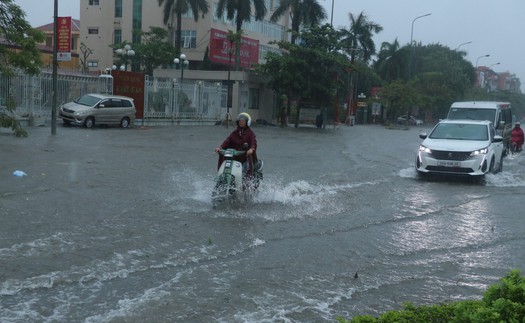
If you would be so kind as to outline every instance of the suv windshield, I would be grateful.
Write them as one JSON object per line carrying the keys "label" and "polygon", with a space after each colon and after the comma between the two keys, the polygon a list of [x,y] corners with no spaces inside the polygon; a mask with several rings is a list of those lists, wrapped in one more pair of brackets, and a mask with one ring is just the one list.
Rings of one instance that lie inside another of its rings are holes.
{"label": "suv windshield", "polygon": [[456,119],[482,120],[487,120],[493,122],[495,119],[496,109],[489,109],[467,108],[451,108],[448,117],[448,119],[458,120]]}
{"label": "suv windshield", "polygon": [[486,125],[470,124],[461,124],[441,123],[443,124],[438,124],[429,136],[429,138],[434,139],[442,139],[463,140],[467,140],[484,141],[488,140],[488,133]]}
{"label": "suv windshield", "polygon": [[82,105],[89,106],[93,106],[97,104],[100,100],[99,98],[89,95],[86,95],[82,96],[74,102]]}

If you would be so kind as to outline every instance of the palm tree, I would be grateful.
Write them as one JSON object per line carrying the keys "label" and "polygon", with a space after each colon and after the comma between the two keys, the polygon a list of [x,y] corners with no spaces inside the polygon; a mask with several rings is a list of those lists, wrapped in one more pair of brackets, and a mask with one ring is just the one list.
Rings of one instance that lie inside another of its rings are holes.
{"label": "palm tree", "polygon": [[158,0],[159,7],[164,4],[163,13],[163,23],[166,24],[172,15],[175,14],[177,22],[176,31],[175,52],[177,56],[181,54],[181,34],[182,14],[184,14],[191,10],[195,21],[198,21],[199,17],[199,13],[202,13],[202,18],[208,12],[209,8],[207,0]]}
{"label": "palm tree", "polygon": [[362,11],[359,15],[355,16],[351,13],[349,13],[350,25],[350,30],[341,29],[341,43],[342,47],[350,56],[350,60],[352,64],[355,62],[356,57],[360,57],[365,62],[369,61],[370,59],[376,52],[375,45],[372,38],[373,33],[378,33],[383,30],[383,27],[376,23],[369,20],[367,16]]}
{"label": "palm tree", "polygon": [[311,26],[318,25],[327,17],[325,9],[319,4],[317,0],[281,0],[280,4],[273,13],[270,19],[272,22],[276,22],[280,17],[290,11],[292,25],[291,29],[292,31],[291,41],[294,45],[298,36],[301,25]]}
{"label": "palm tree", "polygon": [[[265,4],[265,0],[219,0],[217,5],[216,16],[221,19],[225,13],[228,20],[235,20],[236,30],[236,35],[242,35],[242,26],[243,22],[251,22],[252,4],[253,3],[255,11],[255,20],[263,20],[267,12],[267,9]],[[240,41],[237,41],[235,45],[235,69],[239,71],[240,63]]]}
{"label": "palm tree", "polygon": [[373,64],[374,68],[384,81],[389,82],[393,81],[402,77],[402,73],[401,72],[407,61],[406,52],[407,51],[401,50],[400,45],[397,38],[392,43],[384,42],[382,43],[381,48],[377,56],[377,60]]}

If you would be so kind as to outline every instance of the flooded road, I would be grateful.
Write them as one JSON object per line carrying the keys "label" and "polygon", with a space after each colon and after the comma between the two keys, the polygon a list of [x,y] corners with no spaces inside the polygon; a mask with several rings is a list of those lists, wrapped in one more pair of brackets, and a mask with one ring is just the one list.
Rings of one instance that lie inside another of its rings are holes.
{"label": "flooded road", "polygon": [[[495,283],[512,268],[525,269],[525,226],[521,211],[525,194],[525,154],[505,158],[503,172],[487,176],[484,183],[453,180],[421,180],[416,177],[414,161],[421,129],[393,130],[377,126],[340,127],[338,131],[300,128],[254,127],[259,143],[258,156],[264,160],[264,180],[253,204],[213,209],[210,197],[218,157],[212,152],[232,129],[215,126],[118,129],[114,128],[79,129],[59,127],[56,136],[50,136],[50,128],[30,128],[30,138],[15,138],[0,132],[0,321],[10,322],[334,322],[338,316],[348,318],[362,314],[376,314],[401,307],[404,302],[423,304],[480,298],[487,287]],[[13,177],[14,170],[23,170],[28,176]]]}

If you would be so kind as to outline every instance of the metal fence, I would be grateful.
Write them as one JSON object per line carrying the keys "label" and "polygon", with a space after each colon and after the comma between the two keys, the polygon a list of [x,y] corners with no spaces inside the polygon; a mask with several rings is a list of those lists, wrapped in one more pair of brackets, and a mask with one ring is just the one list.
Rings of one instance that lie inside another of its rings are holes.
{"label": "metal fence", "polygon": [[179,83],[167,78],[151,78],[146,77],[145,83],[144,112],[145,119],[163,119],[177,121],[187,120],[218,121],[225,118],[227,97],[227,92],[220,82],[213,83],[209,82],[194,80],[184,80],[184,82]]}
{"label": "metal fence", "polygon": [[[49,118],[51,116],[52,106],[53,82],[52,74],[44,72],[36,76],[32,76],[21,73],[16,74],[11,77],[0,75],[0,106],[6,106],[10,100],[14,106],[16,115],[21,117],[32,116],[37,116]],[[89,93],[100,92],[100,83],[99,78],[95,76],[79,75],[69,75],[59,74],[57,78],[57,103],[60,104],[71,101],[82,95]]]}
{"label": "metal fence", "polygon": [[[215,122],[225,118],[227,97],[227,89],[219,82],[214,83],[196,80],[184,80],[184,83],[178,83],[166,78],[150,78],[146,76],[144,88],[144,119],[154,121],[206,121]],[[53,84],[52,73],[43,72],[39,75],[34,76],[18,73],[11,77],[0,75],[0,107],[7,106],[8,101],[14,102],[15,114],[20,117],[27,117],[36,116],[50,119],[52,110],[52,98]],[[71,101],[85,94],[92,93],[108,93],[108,79],[96,76],[86,75],[70,75],[58,74],[57,81],[57,102],[59,106],[63,103]]]}

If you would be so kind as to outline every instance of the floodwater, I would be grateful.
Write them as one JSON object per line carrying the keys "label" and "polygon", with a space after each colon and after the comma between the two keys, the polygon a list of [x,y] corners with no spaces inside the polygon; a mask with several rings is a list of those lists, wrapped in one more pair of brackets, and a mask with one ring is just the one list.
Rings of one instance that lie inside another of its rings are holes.
{"label": "floodwater", "polygon": [[[525,227],[522,210],[525,193],[525,154],[506,157],[502,173],[488,175],[483,183],[460,180],[419,180],[413,167],[422,129],[392,130],[377,126],[340,127],[337,131],[305,128],[254,127],[259,141],[258,156],[264,160],[264,179],[254,203],[213,209],[210,198],[217,158],[213,151],[232,129],[217,126],[83,129],[58,126],[57,136],[50,136],[50,128],[30,128],[30,138],[16,138],[0,132],[0,322],[334,322],[336,318],[379,313],[401,307],[404,302],[423,304],[481,298],[488,285],[494,284],[512,268],[525,269]],[[14,170],[23,170],[28,176],[13,177]]]}

